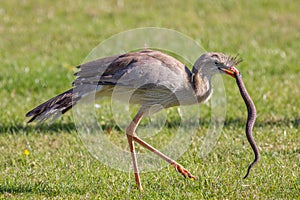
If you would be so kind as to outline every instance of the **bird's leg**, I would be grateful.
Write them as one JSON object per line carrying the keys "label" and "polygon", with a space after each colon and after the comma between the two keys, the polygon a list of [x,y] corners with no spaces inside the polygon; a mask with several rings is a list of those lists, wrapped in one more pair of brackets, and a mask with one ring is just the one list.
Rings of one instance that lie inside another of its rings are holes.
{"label": "bird's leg", "polygon": [[173,165],[176,170],[177,171],[182,174],[185,178],[196,179],[197,177],[193,175],[186,169],[175,161],[162,153],[138,137],[135,133],[135,131],[144,114],[143,109],[140,109],[139,111],[129,125],[126,130],[126,133],[132,157],[133,164],[135,177],[136,183],[139,189],[142,190],[142,188],[139,174],[136,156],[133,141],[137,142],[138,143],[142,146],[154,153],[172,165]]}
{"label": "bird's leg", "polygon": [[134,145],[133,140],[134,134],[137,127],[139,123],[143,116],[143,113],[141,109],[136,115],[129,125],[126,130],[126,133],[128,141],[131,154],[132,158],[134,171],[135,179],[137,185],[140,191],[141,189],[142,191],[142,187],[139,174],[137,162]]}
{"label": "bird's leg", "polygon": [[176,170],[177,171],[182,174],[185,178],[196,179],[197,177],[193,175],[186,169],[175,161],[162,153],[138,137],[139,136],[134,135],[133,138],[134,141],[138,143],[144,147],[157,155],[172,165],[173,165]]}

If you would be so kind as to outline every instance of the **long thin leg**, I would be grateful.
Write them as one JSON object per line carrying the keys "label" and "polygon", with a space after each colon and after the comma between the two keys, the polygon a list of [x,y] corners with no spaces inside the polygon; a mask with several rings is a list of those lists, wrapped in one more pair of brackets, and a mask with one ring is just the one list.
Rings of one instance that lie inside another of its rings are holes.
{"label": "long thin leg", "polygon": [[190,172],[175,161],[162,153],[138,137],[139,136],[134,135],[133,138],[134,142],[135,141],[141,145],[157,155],[175,167],[175,169],[185,177],[186,178],[194,179],[198,178],[190,173]]}
{"label": "long thin leg", "polygon": [[194,179],[198,178],[190,173],[190,172],[175,161],[162,153],[135,135],[135,131],[137,127],[143,116],[143,109],[140,109],[126,130],[127,137],[131,153],[133,162],[134,171],[136,183],[139,189],[142,190],[142,188],[139,174],[136,156],[133,141],[137,142],[138,143],[144,147],[157,155],[169,163],[174,166],[174,168],[186,178]]}
{"label": "long thin leg", "polygon": [[129,125],[126,130],[126,133],[128,141],[131,154],[132,158],[134,171],[135,179],[137,185],[140,191],[141,189],[142,191],[142,187],[139,174],[137,162],[135,150],[133,141],[133,137],[136,129],[139,123],[143,116],[143,113],[142,108],[136,115],[132,121]]}

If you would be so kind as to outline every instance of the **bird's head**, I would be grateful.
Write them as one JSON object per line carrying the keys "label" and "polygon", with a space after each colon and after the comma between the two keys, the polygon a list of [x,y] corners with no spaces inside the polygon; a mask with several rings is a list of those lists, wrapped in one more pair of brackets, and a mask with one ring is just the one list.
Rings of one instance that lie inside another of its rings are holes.
{"label": "bird's head", "polygon": [[235,78],[235,74],[239,74],[239,72],[236,68],[236,67],[242,60],[237,58],[237,56],[233,57],[219,53],[214,52],[210,52],[202,55],[200,57],[196,62],[193,69],[193,72],[199,72],[205,75],[211,76],[218,73],[224,73],[229,75]]}

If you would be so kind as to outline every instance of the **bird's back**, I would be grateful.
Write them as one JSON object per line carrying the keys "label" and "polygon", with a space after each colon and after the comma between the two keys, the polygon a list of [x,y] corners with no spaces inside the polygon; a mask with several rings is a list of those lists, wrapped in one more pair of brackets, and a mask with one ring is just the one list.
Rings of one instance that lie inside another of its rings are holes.
{"label": "bird's back", "polygon": [[[132,52],[107,58],[97,60],[80,66],[80,71],[75,74],[79,77],[73,82],[75,87],[79,86],[83,84],[100,85],[107,86],[99,91],[100,95],[104,93],[107,95],[109,90],[110,92],[114,91],[114,95],[127,101],[130,94],[130,103],[153,106],[155,104],[160,104],[164,107],[168,107],[178,105],[178,101],[179,95],[186,97],[189,94],[183,94],[183,92],[192,94],[192,86],[190,81],[191,73],[185,65],[176,59],[164,53],[147,49],[137,52]],[[114,85],[114,90],[110,87]]]}
{"label": "bird's back", "polygon": [[191,81],[191,72],[185,65],[173,57],[159,51],[155,51],[147,49],[137,52],[131,52],[119,55],[103,58],[77,66],[80,70],[74,74],[77,77],[73,83],[73,88],[49,100],[30,111],[25,116],[32,117],[29,122],[34,120],[43,121],[52,118],[57,118],[60,114],[64,113],[70,109],[81,99],[87,96],[88,93],[96,92],[96,97],[109,96],[134,104],[138,104],[146,108],[159,104],[160,108],[186,104],[192,104],[196,103],[193,87]]}
{"label": "bird's back", "polygon": [[[137,52],[132,52],[114,56],[103,58],[77,66],[81,70],[74,74],[77,76],[76,80],[74,82],[75,85],[86,84],[109,84],[113,85],[117,84],[120,79],[124,80],[124,75],[128,79],[127,84],[130,85],[135,85],[134,81],[138,81],[139,78],[145,78],[152,83],[159,82],[161,83],[165,81],[164,79],[176,78],[177,76],[185,78],[188,80],[191,74],[189,70],[179,61],[173,57],[163,53],[159,51],[155,51],[147,49]],[[130,73],[130,77],[125,75]],[[170,83],[173,80],[169,80]]]}

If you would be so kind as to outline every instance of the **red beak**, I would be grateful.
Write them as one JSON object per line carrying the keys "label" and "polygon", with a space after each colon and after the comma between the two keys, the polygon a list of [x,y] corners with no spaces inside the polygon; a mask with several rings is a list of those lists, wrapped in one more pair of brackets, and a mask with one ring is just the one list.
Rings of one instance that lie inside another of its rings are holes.
{"label": "red beak", "polygon": [[239,72],[235,67],[226,68],[222,68],[220,67],[219,69],[229,75],[235,78],[236,73],[238,76]]}

